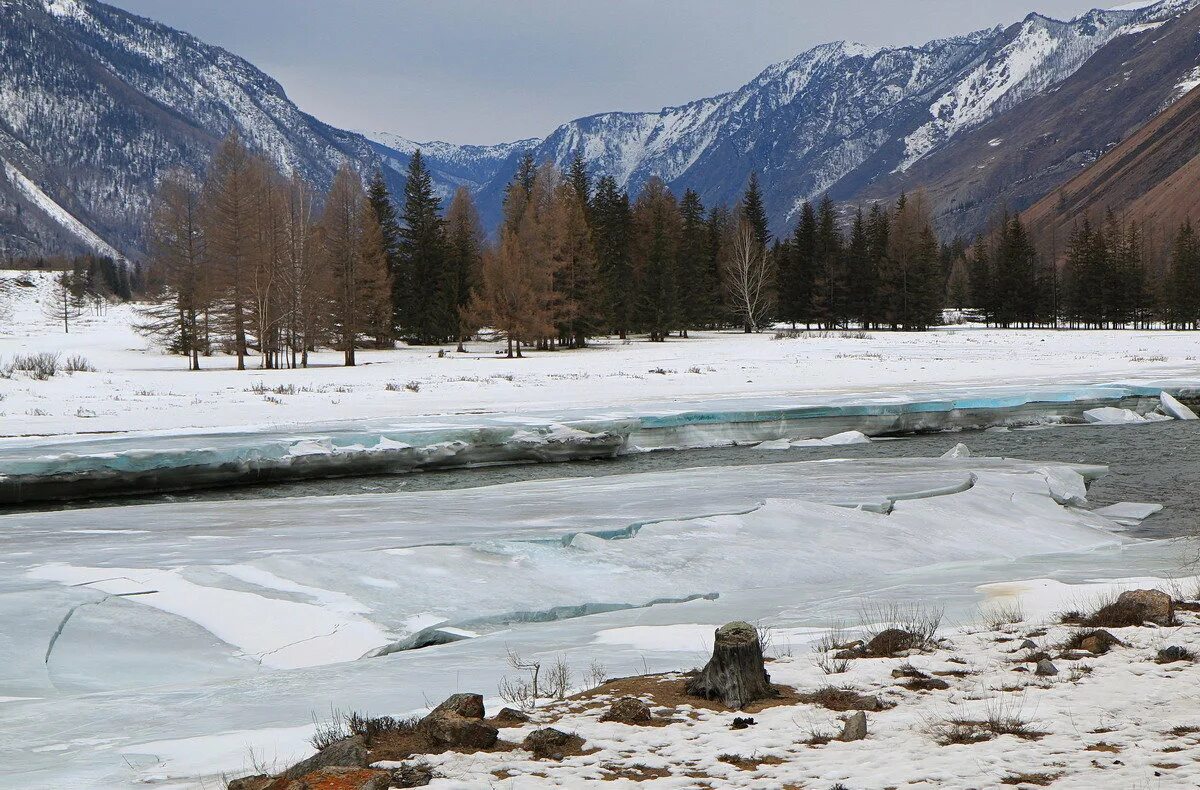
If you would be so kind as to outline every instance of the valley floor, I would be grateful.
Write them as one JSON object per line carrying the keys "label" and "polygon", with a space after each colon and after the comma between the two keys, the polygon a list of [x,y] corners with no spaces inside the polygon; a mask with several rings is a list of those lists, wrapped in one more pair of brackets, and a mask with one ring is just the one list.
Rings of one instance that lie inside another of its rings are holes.
{"label": "valley floor", "polygon": [[772,333],[694,332],[690,339],[655,343],[602,337],[581,351],[531,352],[522,360],[504,360],[500,343],[470,342],[464,355],[453,348],[405,347],[382,351],[362,351],[358,368],[341,368],[338,352],[315,353],[309,369],[260,371],[258,358],[248,360],[251,370],[237,372],[232,356],[202,358],[202,372],[187,372],[184,358],[166,355],[133,330],[137,308],[124,304],[77,320],[68,333],[41,312],[49,281],[45,275],[34,275],[35,288],[19,288],[0,327],[0,366],[23,354],[82,355],[95,370],[38,381],[20,373],[0,382],[0,437],[267,426],[371,418],[545,412],[573,408],[668,409],[677,402],[784,396],[809,403],[845,394],[885,395],[935,391],[950,386],[1095,383],[1121,379],[1158,380],[1200,377],[1200,334],[1159,331],[1108,331],[990,330],[971,325],[921,333],[813,333],[796,339],[775,339]]}

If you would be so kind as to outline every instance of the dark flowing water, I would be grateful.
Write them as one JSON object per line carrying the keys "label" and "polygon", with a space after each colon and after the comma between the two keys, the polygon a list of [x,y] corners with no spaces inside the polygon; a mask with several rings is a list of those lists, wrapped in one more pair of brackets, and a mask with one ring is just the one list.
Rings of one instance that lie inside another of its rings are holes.
{"label": "dark flowing water", "polygon": [[636,473],[700,467],[748,465],[838,458],[937,457],[961,441],[976,455],[1108,465],[1111,473],[1093,486],[1088,499],[1097,507],[1121,501],[1156,502],[1165,506],[1164,511],[1148,520],[1135,533],[1143,537],[1169,537],[1200,532],[1200,422],[1165,422],[1130,426],[1065,426],[1039,430],[989,431],[929,434],[874,441],[869,445],[765,451],[746,446],[633,454],[610,460],[536,465],[502,466],[418,473],[396,476],[346,478],[76,502],[35,509],[51,509],[175,502],[209,501],[457,489],[532,480]]}

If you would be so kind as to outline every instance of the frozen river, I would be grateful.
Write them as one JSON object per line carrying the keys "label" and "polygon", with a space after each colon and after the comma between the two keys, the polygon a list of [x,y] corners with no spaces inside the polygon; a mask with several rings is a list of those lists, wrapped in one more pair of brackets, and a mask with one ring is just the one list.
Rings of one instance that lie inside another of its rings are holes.
{"label": "frozen river", "polygon": [[[612,676],[699,664],[713,625],[733,619],[761,620],[777,629],[776,643],[803,653],[814,634],[836,620],[854,620],[866,601],[925,601],[946,607],[949,623],[973,618],[987,583],[1043,579],[1069,582],[1182,573],[1189,547],[1142,538],[1183,534],[1198,516],[1193,486],[1200,457],[1199,423],[1168,423],[934,434],[846,447],[767,450],[746,447],[632,454],[604,461],[462,470],[189,493],[0,515],[0,762],[0,787],[215,787],[217,773],[303,757],[314,714],[333,708],[400,715],[460,689],[494,695],[508,648],[547,659],[562,655],[580,671],[599,660]],[[1091,508],[1120,501],[1161,502],[1167,510],[1130,529]],[[938,458],[960,441],[971,447],[971,457]]]}

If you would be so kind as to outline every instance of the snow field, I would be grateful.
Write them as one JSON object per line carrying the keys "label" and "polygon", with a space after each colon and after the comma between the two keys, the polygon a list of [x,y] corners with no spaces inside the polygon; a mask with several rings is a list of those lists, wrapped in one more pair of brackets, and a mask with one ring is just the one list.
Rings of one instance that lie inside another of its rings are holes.
{"label": "snow field", "polygon": [[235,371],[232,357],[202,358],[203,372],[187,372],[182,358],[165,355],[132,330],[136,309],[128,305],[112,306],[103,316],[85,315],[67,334],[39,309],[49,287],[49,276],[34,274],[35,288],[17,288],[6,320],[0,320],[0,365],[18,355],[44,352],[85,356],[98,372],[64,374],[39,382],[19,373],[0,381],[0,434],[9,437],[140,431],[169,432],[301,425],[335,420],[543,413],[588,409],[599,416],[619,405],[621,413],[668,410],[675,404],[702,401],[716,409],[722,400],[787,398],[783,403],[814,403],[854,393],[881,397],[961,387],[1089,384],[1117,379],[1151,381],[1200,379],[1200,346],[1194,333],[1143,331],[1104,332],[1007,331],[965,327],[922,333],[871,332],[865,340],[839,333],[815,332],[806,338],[775,340],[770,334],[694,333],[692,339],[657,343],[598,339],[586,350],[531,353],[523,360],[499,359],[500,343],[470,342],[467,355],[425,346],[362,352],[358,368],[340,368],[337,353],[318,352],[310,369]]}

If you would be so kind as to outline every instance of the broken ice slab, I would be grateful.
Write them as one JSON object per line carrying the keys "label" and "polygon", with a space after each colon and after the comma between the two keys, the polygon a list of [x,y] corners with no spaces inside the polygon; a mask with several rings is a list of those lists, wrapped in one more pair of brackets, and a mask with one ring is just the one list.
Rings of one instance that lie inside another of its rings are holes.
{"label": "broken ice slab", "polygon": [[1192,409],[1183,404],[1168,392],[1164,390],[1160,395],[1160,407],[1166,415],[1175,419],[1184,420],[1195,420],[1200,419]]}
{"label": "broken ice slab", "polygon": [[1123,526],[1130,527],[1136,526],[1146,519],[1162,510],[1163,506],[1159,504],[1150,503],[1120,502],[1105,507],[1097,508],[1092,512],[1112,520]]}

